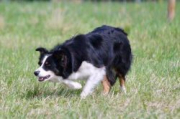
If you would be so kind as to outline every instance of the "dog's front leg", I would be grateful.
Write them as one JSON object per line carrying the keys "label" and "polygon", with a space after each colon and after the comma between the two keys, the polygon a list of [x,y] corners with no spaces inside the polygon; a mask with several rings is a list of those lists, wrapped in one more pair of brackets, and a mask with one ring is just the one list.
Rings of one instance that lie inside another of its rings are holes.
{"label": "dog's front leg", "polygon": [[105,73],[102,71],[98,73],[93,74],[95,75],[90,76],[86,83],[82,92],[80,96],[81,96],[82,100],[83,99],[88,95],[92,93],[96,85],[101,81],[102,81]]}
{"label": "dog's front leg", "polygon": [[80,83],[68,80],[65,80],[62,82],[70,88],[73,89],[81,89],[82,87],[82,85]]}

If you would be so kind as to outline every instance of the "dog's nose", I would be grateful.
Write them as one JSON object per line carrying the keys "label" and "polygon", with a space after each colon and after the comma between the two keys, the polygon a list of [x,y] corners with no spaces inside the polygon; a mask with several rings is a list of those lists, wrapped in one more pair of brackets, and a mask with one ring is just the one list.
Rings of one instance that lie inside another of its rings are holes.
{"label": "dog's nose", "polygon": [[34,74],[35,76],[39,76],[37,75],[41,72],[39,71],[35,71]]}

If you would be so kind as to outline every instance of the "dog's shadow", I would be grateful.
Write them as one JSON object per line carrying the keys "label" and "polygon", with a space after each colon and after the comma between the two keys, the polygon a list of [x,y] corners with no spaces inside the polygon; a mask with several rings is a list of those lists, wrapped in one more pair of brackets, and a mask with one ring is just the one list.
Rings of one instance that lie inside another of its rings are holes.
{"label": "dog's shadow", "polygon": [[[82,89],[76,90],[70,89],[65,86],[61,85],[63,86],[57,85],[56,86],[50,85],[45,86],[39,85],[34,85],[33,88],[29,88],[22,92],[24,93],[21,93],[21,98],[26,98],[27,100],[37,98],[37,99],[48,98],[53,98],[60,97],[67,98],[76,97],[80,97],[80,93],[82,92]],[[115,95],[119,94],[119,90],[114,90],[119,88],[112,87],[110,95],[111,94]],[[95,90],[97,91],[96,93],[98,93],[98,91],[96,90],[100,90],[99,93],[99,94],[103,93],[101,91],[102,90],[102,86]]]}
{"label": "dog's shadow", "polygon": [[41,99],[42,98],[53,97],[51,98],[56,97],[62,97],[66,98],[75,97],[79,97],[79,96],[81,92],[81,90],[76,90],[68,89],[68,88],[63,86],[59,87],[53,87],[55,88],[49,87],[44,88],[46,89],[36,86],[32,89],[29,89],[24,92],[21,96],[23,98],[30,99],[37,98]]}

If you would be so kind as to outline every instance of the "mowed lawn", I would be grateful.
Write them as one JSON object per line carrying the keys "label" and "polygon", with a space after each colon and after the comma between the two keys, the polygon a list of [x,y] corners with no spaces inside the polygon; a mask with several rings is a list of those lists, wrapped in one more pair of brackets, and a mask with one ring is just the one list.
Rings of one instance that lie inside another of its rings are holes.
{"label": "mowed lawn", "polygon": [[[176,10],[176,17],[172,23],[169,23],[166,18],[167,12],[167,6],[165,2],[157,3],[143,3],[139,4],[127,3],[69,3],[50,3],[46,2],[20,3],[0,3],[0,118],[46,118],[69,119],[96,119],[145,118],[180,118],[180,14],[180,3],[177,3]],[[119,84],[118,80],[108,96],[102,96],[102,87],[101,83],[92,95],[83,100],[80,99],[81,90],[71,90],[61,84],[46,83],[39,83],[33,73],[38,66],[38,61],[39,53],[34,51],[37,47],[42,46],[49,49],[58,43],[61,43],[73,36],[82,33],[86,33],[103,24],[124,28],[128,33],[134,57],[133,65],[127,76],[127,94],[119,93]]]}

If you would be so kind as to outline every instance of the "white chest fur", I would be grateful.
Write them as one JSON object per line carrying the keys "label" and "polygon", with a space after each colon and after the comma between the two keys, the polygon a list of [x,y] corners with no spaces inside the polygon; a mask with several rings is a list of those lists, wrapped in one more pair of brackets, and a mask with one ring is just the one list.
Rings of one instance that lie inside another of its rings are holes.
{"label": "white chest fur", "polygon": [[80,67],[77,72],[73,72],[68,78],[70,80],[85,79],[86,79],[90,76],[96,74],[97,72],[101,73],[105,73],[105,68],[104,67],[100,68],[98,68],[89,63],[85,61],[83,62],[82,63]]}
{"label": "white chest fur", "polygon": [[73,89],[78,89],[82,88],[81,84],[77,82],[72,81],[74,80],[81,79],[87,79],[86,83],[81,94],[81,98],[85,98],[88,95],[92,93],[96,85],[101,81],[102,81],[105,74],[106,73],[105,68],[105,67],[98,68],[89,63],[84,61],[81,65],[77,72],[73,72],[67,79],[62,79],[62,77],[58,77],[54,79],[57,79],[52,81],[55,82],[62,82],[68,86],[69,87]]}

